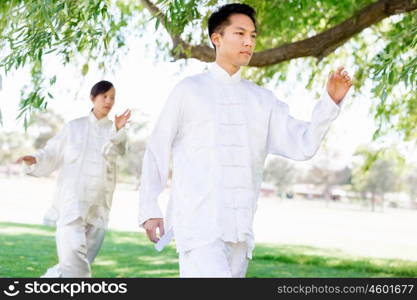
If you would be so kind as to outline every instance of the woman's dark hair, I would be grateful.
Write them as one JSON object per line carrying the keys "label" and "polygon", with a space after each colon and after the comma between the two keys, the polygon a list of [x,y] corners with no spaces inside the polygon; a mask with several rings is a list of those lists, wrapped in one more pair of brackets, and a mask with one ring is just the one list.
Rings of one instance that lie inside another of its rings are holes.
{"label": "woman's dark hair", "polygon": [[114,87],[112,83],[108,81],[103,80],[98,82],[92,87],[90,94],[90,96],[94,98],[95,97],[100,94],[106,93],[109,90]]}
{"label": "woman's dark hair", "polygon": [[[256,13],[254,9],[250,6],[246,4],[232,3],[234,4],[229,4],[222,6],[215,12],[209,17],[208,24],[209,38],[211,41],[211,35],[215,32],[221,32],[224,28],[226,26],[230,24],[229,17],[234,14],[243,14],[249,17],[253,22],[256,29],[256,19],[255,17]],[[216,46],[213,44],[214,48]]]}

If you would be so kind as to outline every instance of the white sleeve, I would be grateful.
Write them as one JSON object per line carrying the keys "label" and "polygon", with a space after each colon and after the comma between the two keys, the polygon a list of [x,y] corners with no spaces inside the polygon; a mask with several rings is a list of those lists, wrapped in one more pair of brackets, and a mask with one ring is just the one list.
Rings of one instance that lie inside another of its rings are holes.
{"label": "white sleeve", "polygon": [[113,124],[111,129],[110,138],[108,142],[104,145],[103,150],[104,157],[107,159],[112,158],[114,158],[119,155],[123,155],[126,153],[127,143],[127,137],[126,128],[124,127],[119,130],[116,129],[115,124]]}
{"label": "white sleeve", "polygon": [[64,150],[67,142],[68,130],[68,125],[65,125],[59,134],[49,140],[44,148],[37,151],[33,156],[37,159],[37,163],[30,166],[26,165],[24,171],[26,174],[38,177],[45,176],[49,175],[56,170],[62,165],[64,156]]}
{"label": "white sleeve", "polygon": [[172,150],[172,146],[178,131],[180,119],[182,98],[184,86],[178,84],[170,94],[148,141],[143,160],[141,179],[141,183],[139,191],[139,226],[143,226],[144,222],[151,218],[162,218],[163,215],[157,201],[159,195],[166,185],[169,171],[169,164]]}
{"label": "white sleeve", "polygon": [[324,90],[321,99],[316,105],[312,114],[311,121],[307,122],[293,118],[289,114],[289,110],[288,105],[279,100],[274,97],[275,103],[271,113],[269,122],[268,143],[267,147],[268,153],[273,154],[280,155],[284,157],[296,160],[306,160],[311,158],[316,153],[332,122],[338,115],[340,111],[340,104],[338,105],[331,99],[326,90]]}

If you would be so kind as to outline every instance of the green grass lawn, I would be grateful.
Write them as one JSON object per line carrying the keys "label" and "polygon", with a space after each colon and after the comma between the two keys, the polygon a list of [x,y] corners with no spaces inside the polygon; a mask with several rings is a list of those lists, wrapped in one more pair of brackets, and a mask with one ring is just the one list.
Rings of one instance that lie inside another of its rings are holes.
{"label": "green grass lawn", "polygon": [[[271,244],[257,244],[247,273],[247,277],[417,277],[417,262],[401,260],[354,257],[340,251],[332,249],[323,249],[306,246]],[[173,243],[159,253],[154,250],[153,246],[142,233],[115,231],[108,231],[102,248],[92,267],[94,277],[178,277],[178,258]],[[54,228],[45,226],[10,223],[0,223],[0,277],[38,277],[44,273],[46,269],[57,262],[54,235]]]}

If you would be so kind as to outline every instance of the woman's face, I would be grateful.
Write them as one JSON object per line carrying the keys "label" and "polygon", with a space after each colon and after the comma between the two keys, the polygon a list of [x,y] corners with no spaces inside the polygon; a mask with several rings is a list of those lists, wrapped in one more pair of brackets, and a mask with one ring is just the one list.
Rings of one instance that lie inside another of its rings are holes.
{"label": "woman's face", "polygon": [[93,109],[95,113],[100,115],[101,116],[107,116],[114,104],[115,100],[115,91],[114,86],[107,91],[107,92],[99,94],[93,98],[93,96],[91,99],[93,103],[94,107]]}

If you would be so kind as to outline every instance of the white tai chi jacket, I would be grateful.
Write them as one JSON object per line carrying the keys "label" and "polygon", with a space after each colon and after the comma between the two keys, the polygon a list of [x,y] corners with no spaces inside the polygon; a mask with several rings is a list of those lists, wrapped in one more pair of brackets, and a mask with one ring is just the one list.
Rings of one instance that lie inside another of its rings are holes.
{"label": "white tai chi jacket", "polygon": [[47,223],[67,224],[80,217],[88,223],[101,228],[107,228],[109,213],[111,207],[112,197],[116,181],[116,168],[115,163],[117,155],[124,154],[126,147],[126,133],[124,128],[117,131],[113,122],[106,117],[98,120],[92,112],[88,116],[73,120],[66,124],[58,135],[49,140],[45,148],[39,150],[34,154],[38,163],[26,167],[26,173],[35,176],[46,176],[55,170],[60,169],[57,181],[57,187],[54,199],[54,204],[45,217]]}
{"label": "white tai chi jacket", "polygon": [[148,218],[162,218],[163,216],[156,199],[166,184],[172,155],[172,190],[166,213],[165,232],[172,232],[175,237],[178,251],[186,251],[212,242],[219,238],[231,242],[245,241],[248,245],[248,258],[254,249],[253,220],[262,179],[262,175],[265,159],[268,154],[274,154],[296,160],[308,160],[315,154],[331,123],[339,115],[340,107],[333,102],[326,91],[312,113],[311,122],[296,120],[290,116],[288,106],[276,98],[272,92],[241,78],[239,72],[231,76],[215,62],[208,72],[185,78],[174,88],[165,105],[150,137],[144,157],[139,196],[139,224],[142,225]]}

